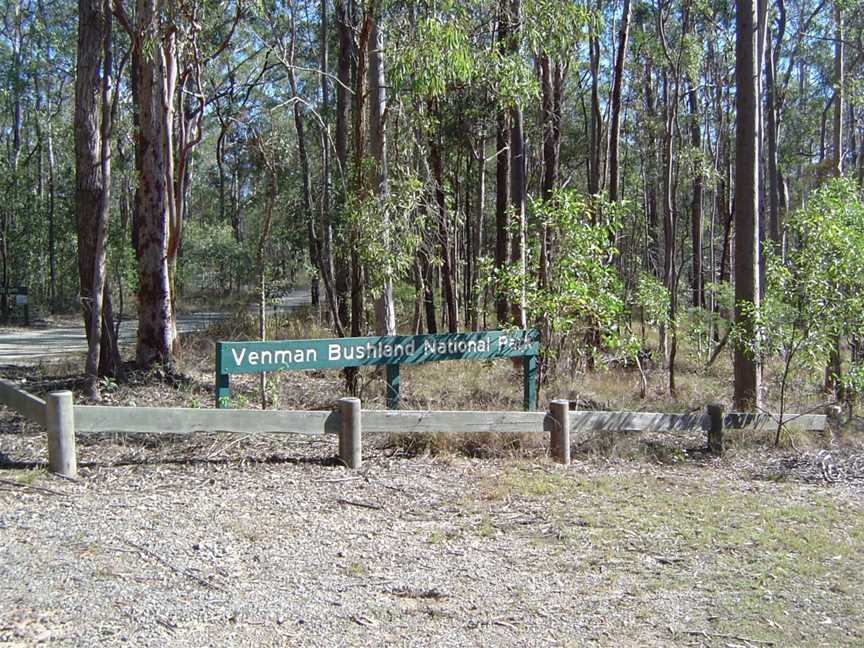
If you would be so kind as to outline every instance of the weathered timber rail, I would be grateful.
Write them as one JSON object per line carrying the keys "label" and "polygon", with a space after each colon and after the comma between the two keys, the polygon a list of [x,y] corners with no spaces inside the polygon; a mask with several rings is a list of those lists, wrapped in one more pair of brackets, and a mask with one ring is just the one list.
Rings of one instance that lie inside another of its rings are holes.
{"label": "weathered timber rail", "polygon": [[[549,433],[550,456],[563,463],[570,463],[570,435],[589,432],[707,432],[709,451],[719,455],[723,449],[723,432],[727,429],[776,429],[780,421],[771,414],[724,413],[721,405],[710,405],[701,414],[677,414],[633,412],[572,411],[568,400],[551,401],[549,412],[485,411],[400,411],[362,410],[359,399],[341,398],[334,411],[273,411],[210,409],[117,407],[74,405],[71,392],[52,392],[45,401],[26,392],[10,382],[0,379],[0,403],[47,429],[50,471],[73,477],[77,471],[75,433],[180,434],[206,433],[281,434],[309,436],[338,435],[339,455],[350,469],[362,464],[362,434],[481,433],[527,434]],[[827,416],[787,414],[782,424],[789,430],[822,431],[827,425]]]}

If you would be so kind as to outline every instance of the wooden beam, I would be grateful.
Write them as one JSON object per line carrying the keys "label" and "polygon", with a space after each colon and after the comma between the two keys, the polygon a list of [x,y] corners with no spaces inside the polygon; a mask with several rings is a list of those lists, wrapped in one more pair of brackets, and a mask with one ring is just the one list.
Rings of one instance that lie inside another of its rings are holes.
{"label": "wooden beam", "polygon": [[479,432],[502,433],[537,433],[552,429],[546,421],[548,414],[543,412],[439,411],[396,411],[362,410],[363,433],[475,433]]}
{"label": "wooden beam", "polygon": [[[764,414],[731,413],[724,416],[723,428],[729,429],[776,430],[779,420],[776,415]],[[806,414],[785,414],[784,419],[784,425],[787,430],[804,431],[824,431],[827,424],[827,419],[826,415]]]}
{"label": "wooden beam", "polygon": [[76,431],[90,433],[117,432],[128,433],[185,434],[200,432],[219,432],[249,434],[266,433],[314,436],[339,433],[339,417],[336,413],[325,411],[279,411],[167,408],[111,407],[97,406],[75,406],[74,410]]}
{"label": "wooden beam", "polygon": [[570,413],[571,432],[606,431],[637,432],[682,432],[706,430],[708,424],[707,417],[703,414],[672,414],[641,412],[613,412],[579,411]]}
{"label": "wooden beam", "polygon": [[[338,412],[318,411],[278,411],[206,409],[74,406],[76,431],[91,433],[107,432],[181,434],[205,432],[296,434],[310,436],[339,433],[341,416]],[[398,411],[362,410],[363,433],[506,433],[513,434],[551,432],[554,420],[545,412],[437,411]],[[570,433],[611,431],[634,432],[693,432],[708,430],[709,420],[705,414],[671,414],[636,412],[622,412],[570,411]],[[729,414],[724,417],[724,427],[728,429],[773,429],[777,421],[769,414]],[[785,417],[789,429],[824,430],[826,417],[822,415],[790,415]],[[27,395],[31,399],[38,401],[44,409],[44,402]]]}
{"label": "wooden beam", "polygon": [[46,424],[46,402],[43,400],[20,389],[14,384],[9,381],[0,379],[0,403],[13,409],[26,418],[44,427]]}

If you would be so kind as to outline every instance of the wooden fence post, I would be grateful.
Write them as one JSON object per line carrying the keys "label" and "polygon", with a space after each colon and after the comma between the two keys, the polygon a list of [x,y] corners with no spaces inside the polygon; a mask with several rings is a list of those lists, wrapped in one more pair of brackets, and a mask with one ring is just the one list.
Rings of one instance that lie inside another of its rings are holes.
{"label": "wooden fence post", "polygon": [[343,398],[338,401],[339,410],[341,417],[339,439],[339,456],[349,469],[360,468],[362,461],[361,401],[357,398]]}
{"label": "wooden fence post", "polygon": [[570,465],[570,427],[569,404],[569,400],[555,400],[550,403],[550,415],[553,420],[550,438],[550,453],[554,459],[565,465]]}
{"label": "wooden fence post", "polygon": [[833,430],[836,430],[841,427],[842,408],[837,405],[834,405],[826,407],[825,412],[828,426]]}
{"label": "wooden fence post", "polygon": [[46,421],[48,445],[49,471],[68,477],[77,477],[77,464],[73,401],[73,394],[69,391],[61,391],[49,394],[46,400]]}
{"label": "wooden fence post", "polygon": [[723,452],[723,431],[724,409],[723,404],[711,404],[707,406],[707,414],[709,418],[708,441],[708,447],[710,454],[717,456],[722,456]]}

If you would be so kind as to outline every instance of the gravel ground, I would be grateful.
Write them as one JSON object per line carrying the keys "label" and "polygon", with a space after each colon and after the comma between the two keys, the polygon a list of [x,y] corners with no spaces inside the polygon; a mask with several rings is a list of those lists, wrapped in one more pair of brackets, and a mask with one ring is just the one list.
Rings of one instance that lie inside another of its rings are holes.
{"label": "gravel ground", "polygon": [[[6,486],[0,496],[0,644],[23,645],[44,641],[56,645],[211,646],[340,645],[525,645],[582,644],[614,634],[618,645],[643,645],[659,639],[665,630],[646,626],[625,637],[606,620],[616,603],[591,597],[591,573],[577,580],[561,574],[562,549],[554,525],[537,506],[503,500],[483,506],[483,489],[497,469],[496,461],[392,456],[380,450],[357,475],[331,462],[332,444],[297,444],[287,459],[244,439],[223,437],[180,450],[188,458],[180,462],[119,465],[95,460],[106,453],[120,458],[129,446],[84,445],[80,481],[69,482],[45,475],[30,485]],[[680,605],[677,598],[653,602],[659,610]],[[556,471],[554,466],[541,462],[537,470]]]}
{"label": "gravel ground", "polygon": [[[404,449],[370,439],[363,469],[352,473],[334,461],[335,439],[315,441],[239,436],[85,438],[79,440],[80,479],[71,482],[45,473],[45,434],[17,416],[0,409],[0,646],[596,646],[660,646],[863,645],[859,594],[823,584],[804,594],[791,593],[786,614],[831,613],[830,627],[809,620],[780,632],[785,641],[752,641],[755,625],[742,626],[742,637],[728,628],[738,612],[724,592],[739,562],[753,583],[766,580],[749,561],[731,560],[718,577],[675,530],[648,525],[644,531],[620,514],[620,503],[594,518],[597,484],[616,489],[623,483],[640,502],[648,482],[674,508],[692,493],[721,492],[731,498],[721,508],[741,498],[776,497],[796,514],[838,502],[837,520],[864,511],[864,460],[841,452],[754,457],[743,452],[719,464],[689,450],[702,442],[694,437],[665,445],[661,453],[630,461],[582,458],[567,470],[550,462],[535,448],[523,456],[474,458],[459,454],[406,456]],[[843,569],[864,557],[864,539],[856,527],[843,547]],[[155,398],[170,400],[177,387],[168,387]],[[669,515],[646,506],[645,517]],[[763,611],[750,614],[762,625]]]}

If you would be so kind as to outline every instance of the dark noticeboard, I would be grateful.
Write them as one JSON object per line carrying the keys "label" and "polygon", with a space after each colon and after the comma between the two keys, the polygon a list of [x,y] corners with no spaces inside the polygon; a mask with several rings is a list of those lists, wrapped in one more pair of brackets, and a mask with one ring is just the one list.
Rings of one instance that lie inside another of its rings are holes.
{"label": "dark noticeboard", "polygon": [[452,360],[477,360],[523,357],[523,384],[524,406],[526,410],[536,409],[537,396],[537,355],[539,351],[539,331],[532,330],[496,331],[435,335],[366,337],[258,342],[218,342],[216,348],[216,407],[230,407],[230,375],[280,371],[385,365],[386,369],[388,408],[397,409],[399,405],[400,365]]}
{"label": "dark noticeboard", "polygon": [[11,287],[6,294],[0,293],[0,297],[3,301],[3,313],[10,315],[12,323],[18,323],[26,325],[30,325],[29,294],[28,287]]}

